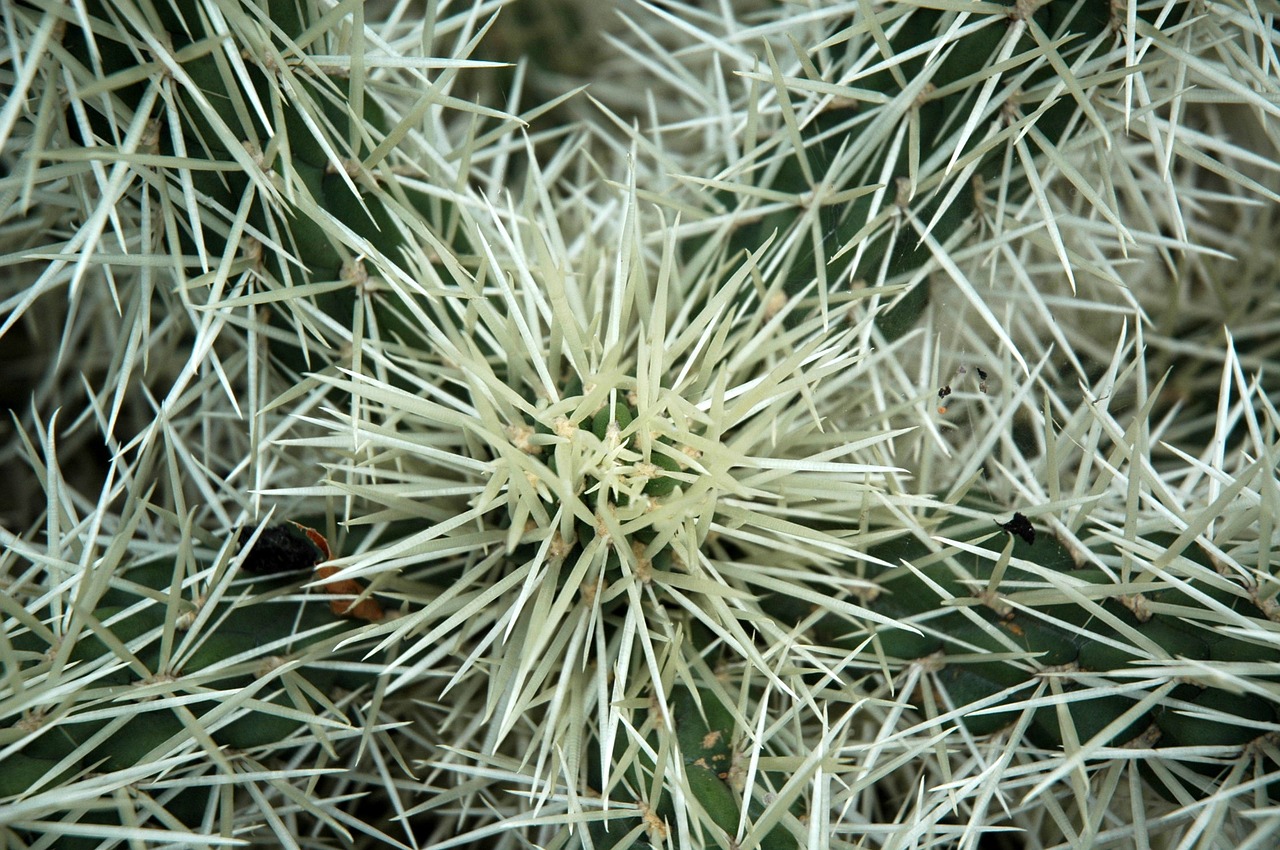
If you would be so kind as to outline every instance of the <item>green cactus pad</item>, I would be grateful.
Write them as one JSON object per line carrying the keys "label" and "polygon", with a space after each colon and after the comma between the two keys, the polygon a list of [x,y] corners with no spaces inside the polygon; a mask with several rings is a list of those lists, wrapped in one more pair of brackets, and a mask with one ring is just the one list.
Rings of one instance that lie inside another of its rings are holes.
{"label": "green cactus pad", "polygon": [[[935,553],[919,541],[899,541],[876,548],[872,553],[891,563],[923,564],[880,571],[880,592],[867,607],[919,629],[924,635],[884,626],[874,629],[875,643],[887,658],[901,662],[927,658],[951,704],[958,708],[981,703],[982,711],[960,712],[960,721],[972,735],[989,735],[1002,731],[1022,715],[1023,709],[1013,704],[1032,697],[1042,672],[1053,671],[1067,692],[1063,705],[1035,709],[1025,735],[1038,747],[1064,747],[1064,721],[1071,723],[1071,740],[1085,743],[1107,732],[1106,745],[1119,746],[1147,733],[1159,748],[1214,746],[1238,755],[1261,735],[1270,733],[1277,719],[1273,702],[1259,693],[1234,693],[1200,682],[1171,679],[1167,696],[1150,709],[1134,712],[1143,692],[1090,696],[1087,683],[1140,666],[1221,662],[1251,666],[1276,665],[1280,650],[1236,637],[1214,624],[1223,616],[1217,606],[1260,623],[1267,621],[1243,587],[1188,579],[1181,585],[1168,585],[1154,575],[1134,574],[1144,591],[1135,593],[1115,584],[1115,574],[1095,568],[1075,569],[1058,543],[1042,533],[1032,545],[1020,539],[1013,546],[1013,556],[1058,573],[1094,602],[1093,607],[1063,602],[1013,604],[1039,586],[1040,600],[1059,593],[1038,572],[1009,563],[993,598],[979,594],[992,577],[1005,537],[988,535],[971,542],[988,553],[985,559],[962,553]],[[851,648],[866,640],[866,633],[834,634],[838,621],[827,616],[817,630],[842,648]],[[1192,771],[1216,776],[1222,767],[1192,759]],[[1260,686],[1280,680],[1280,668],[1254,677]]]}

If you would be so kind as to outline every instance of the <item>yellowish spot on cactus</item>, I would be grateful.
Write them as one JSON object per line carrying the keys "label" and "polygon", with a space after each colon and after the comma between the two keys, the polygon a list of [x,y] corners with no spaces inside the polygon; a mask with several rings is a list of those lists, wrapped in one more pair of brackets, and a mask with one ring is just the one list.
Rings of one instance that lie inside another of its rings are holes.
{"label": "yellowish spot on cactus", "polygon": [[266,164],[266,160],[260,147],[253,140],[243,140],[241,144],[256,166],[265,172],[270,171]]}
{"label": "yellowish spot on cactus", "polygon": [[915,107],[925,106],[934,96],[938,89],[936,85],[931,82],[927,82],[922,88],[915,101]]}
{"label": "yellowish spot on cactus", "polygon": [[180,615],[175,621],[175,628],[182,631],[189,630],[194,623],[205,600],[205,596],[199,596],[194,601],[194,606],[192,610],[187,611]]}
{"label": "yellowish spot on cactus", "polygon": [[665,843],[668,833],[668,831],[665,823],[659,815],[643,803],[639,803],[639,807],[643,814],[643,818],[650,842],[655,841]]}
{"label": "yellowish spot on cactus", "polygon": [[573,550],[573,544],[566,540],[560,532],[556,530],[548,549],[548,554],[551,559],[556,560],[561,560],[568,556]]}
{"label": "yellowish spot on cactus", "polygon": [[635,474],[643,478],[651,480],[660,476],[663,471],[654,464],[642,461],[634,466]]}
{"label": "yellowish spot on cactus", "polygon": [[272,655],[262,659],[255,669],[254,674],[255,678],[262,678],[287,663],[288,659],[279,655]]}
{"label": "yellowish spot on cactus", "polygon": [[621,432],[618,422],[615,420],[611,420],[606,429],[604,443],[607,449],[612,452],[622,445]]}
{"label": "yellowish spot on cactus", "polygon": [[946,665],[946,655],[942,652],[936,652],[918,659],[917,664],[927,673],[936,673],[941,671]]}
{"label": "yellowish spot on cactus", "polygon": [[1141,623],[1145,623],[1149,621],[1154,613],[1150,610],[1148,598],[1142,594],[1136,594],[1134,595],[1121,597],[1119,601],[1127,608],[1131,611],[1135,618]]}
{"label": "yellowish spot on cactus", "polygon": [[1162,734],[1160,727],[1153,723],[1132,740],[1119,745],[1119,749],[1148,749],[1156,745]]}
{"label": "yellowish spot on cactus", "polygon": [[638,541],[632,541],[632,551],[636,557],[635,574],[642,584],[650,584],[653,578],[653,567],[652,560],[644,555],[646,546]]}
{"label": "yellowish spot on cactus", "polygon": [[777,315],[786,305],[789,300],[785,292],[779,291],[773,293],[764,304],[764,313],[766,318],[770,319]]}
{"label": "yellowish spot on cactus", "polygon": [[[536,455],[541,453],[543,447],[531,442],[536,433],[533,427],[520,423],[507,426],[506,430],[508,438],[515,447],[526,454]],[[531,484],[535,482],[531,478]]]}
{"label": "yellowish spot on cactus", "polygon": [[39,730],[44,723],[46,716],[44,712],[39,711],[25,712],[15,725],[17,729],[26,732],[33,732]]}
{"label": "yellowish spot on cactus", "polygon": [[[256,238],[246,235],[241,239],[240,246],[241,256],[256,268],[261,265],[264,255],[262,242]],[[270,314],[270,310],[264,307],[259,309],[259,313],[265,313],[268,317]]]}
{"label": "yellowish spot on cactus", "polygon": [[980,602],[993,611],[1000,617],[1005,618],[1011,616],[1015,610],[1010,605],[997,591],[984,590],[976,595]]}
{"label": "yellowish spot on cactus", "polygon": [[341,279],[349,283],[362,292],[369,291],[370,277],[363,256],[343,261],[340,272]]}
{"label": "yellowish spot on cactus", "polygon": [[907,177],[898,177],[895,181],[895,188],[896,192],[895,205],[901,209],[906,210],[914,194],[912,183]]}

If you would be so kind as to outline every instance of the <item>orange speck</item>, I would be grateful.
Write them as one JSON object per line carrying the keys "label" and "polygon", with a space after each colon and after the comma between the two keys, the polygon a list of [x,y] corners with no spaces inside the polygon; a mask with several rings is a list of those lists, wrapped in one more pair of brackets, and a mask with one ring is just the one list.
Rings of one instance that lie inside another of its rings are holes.
{"label": "orange speck", "polygon": [[[380,621],[385,616],[380,604],[371,596],[356,601],[336,598],[330,600],[331,611],[337,616],[354,618],[374,622]],[[323,586],[326,593],[336,596],[359,597],[366,589],[354,579],[345,579],[340,581],[326,582]],[[332,559],[332,551],[324,535],[312,528],[290,521],[294,525],[305,533],[309,540],[322,552],[323,556],[318,563],[322,564]],[[317,579],[325,579],[339,572],[337,567],[316,566],[315,575]]]}
{"label": "orange speck", "polygon": [[290,520],[290,523],[305,533],[309,540],[314,544],[322,551],[323,555],[322,561],[332,560],[332,553],[326,538],[315,529],[297,523]]}
{"label": "orange speck", "polygon": [[[356,601],[338,598],[329,600],[331,611],[337,616],[354,618],[372,622],[379,622],[385,615],[381,605],[371,596]],[[363,585],[353,579],[326,582],[323,586],[325,592],[337,596],[359,597],[364,591]],[[317,579],[325,579],[337,573],[339,568],[321,566],[316,568],[315,573]]]}
{"label": "orange speck", "polygon": [[944,415],[947,411],[947,407],[943,406],[938,406],[937,411],[940,415]]}

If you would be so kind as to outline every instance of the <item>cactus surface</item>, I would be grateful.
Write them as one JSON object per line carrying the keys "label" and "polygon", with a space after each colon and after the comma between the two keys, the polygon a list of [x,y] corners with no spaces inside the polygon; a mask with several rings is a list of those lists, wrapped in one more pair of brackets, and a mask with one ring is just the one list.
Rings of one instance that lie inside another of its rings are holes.
{"label": "cactus surface", "polygon": [[[1276,686],[1277,417],[1272,400],[1276,184],[1274,30],[1256,3],[753,4],[627,3],[609,24],[572,7],[492,4],[333,3],[328,0],[98,1],[4,6],[15,98],[0,107],[6,286],[2,329],[44,358],[9,395],[27,505],[3,530],[0,841],[20,846],[177,845],[695,848],[708,847],[1058,848],[1270,846],[1280,767]],[[535,48],[498,70],[470,58],[493,35]],[[272,510],[346,538],[339,552],[307,525],[254,521]],[[528,92],[568,91],[581,80],[589,91],[527,106]],[[545,34],[572,30],[593,43],[577,51]]]}

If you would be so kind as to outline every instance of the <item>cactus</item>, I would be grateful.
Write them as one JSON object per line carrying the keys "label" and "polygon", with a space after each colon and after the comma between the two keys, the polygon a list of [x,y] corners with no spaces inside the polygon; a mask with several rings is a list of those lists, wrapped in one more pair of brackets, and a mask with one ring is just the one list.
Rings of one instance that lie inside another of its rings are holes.
{"label": "cactus", "polygon": [[[1016,829],[1029,847],[1266,844],[1277,779],[1274,604],[1276,413],[1268,398],[1274,301],[1263,256],[1275,227],[1256,200],[1276,201],[1270,20],[1254,5],[1050,3],[764,7],[743,19],[679,4],[622,4],[627,19],[579,50],[506,30],[600,20],[560,3],[543,19],[532,5],[491,28],[485,3],[462,10],[283,0],[95,3],[67,9],[11,4],[18,106],[0,108],[7,253],[41,262],[7,297],[5,331],[26,334],[42,359],[22,398],[12,453],[37,499],[5,531],[0,831],[18,846],[196,845],[673,847],[980,846]],[[537,48],[475,86],[473,51],[492,34]],[[526,139],[510,116],[526,93],[568,87],[570,73],[592,76],[591,96],[533,104]],[[1231,324],[1224,340],[1180,332],[1184,307],[1199,325]],[[1246,309],[1205,286],[1238,273]],[[1195,365],[1164,382],[1159,366],[1183,358]]]}
{"label": "cactus", "polygon": [[[136,19],[100,0],[62,28],[61,41],[69,60],[105,78],[110,100],[89,100],[85,113],[64,118],[72,139],[89,150],[117,143],[122,120],[147,121],[147,129],[136,149],[163,163],[150,190],[159,193],[158,203],[174,205],[176,232],[166,235],[174,255],[186,261],[192,276],[249,272],[253,285],[222,306],[257,305],[284,318],[283,327],[263,313],[255,317],[278,362],[296,372],[325,366],[348,338],[332,327],[352,327],[358,312],[368,312],[364,321],[392,333],[413,334],[392,304],[422,295],[421,285],[371,279],[369,269],[406,269],[421,261],[406,241],[410,227],[453,239],[458,252],[466,250],[448,206],[393,170],[382,146],[391,130],[370,68],[326,64],[326,47],[347,37],[340,29],[314,35],[321,9],[311,0],[264,0],[214,16],[199,4],[147,4],[147,26],[158,26],[159,49],[145,42]],[[172,100],[156,97],[156,90],[135,79],[140,60],[149,73],[172,75]]]}
{"label": "cactus", "polygon": [[[7,473],[19,459],[26,505],[4,518],[6,588],[19,603],[6,609],[0,653],[10,683],[0,700],[0,772],[4,777],[0,844],[89,848],[129,840],[177,844],[261,827],[283,844],[306,818],[338,825],[343,803],[297,792],[379,744],[381,717],[368,707],[368,678],[381,654],[352,631],[377,617],[376,601],[362,587],[322,566],[309,593],[295,576],[238,581],[235,527],[248,526],[264,507],[245,491],[267,485],[269,460],[255,446],[280,423],[267,404],[304,371],[357,361],[366,334],[418,338],[401,318],[424,290],[403,268],[432,269],[421,240],[435,237],[451,262],[466,243],[450,222],[450,192],[422,181],[423,174],[466,180],[436,156],[407,169],[386,138],[409,129],[389,120],[381,100],[400,83],[344,53],[350,23],[316,2],[257,3],[13,4],[0,13],[21,52],[31,45],[28,90],[7,100],[20,130],[4,144],[6,252],[50,247],[39,269],[12,279],[30,288],[15,295],[6,280],[5,343],[30,341],[49,369],[6,388],[28,412],[21,429],[5,434]],[[261,531],[263,545],[306,567],[329,556],[288,526]],[[43,403],[85,380],[96,387],[57,423],[43,421]],[[33,497],[42,489],[67,494],[104,488],[84,525],[83,503]],[[436,115],[448,95],[418,89]],[[245,568],[265,563],[261,544]],[[506,120],[498,111],[475,107],[476,114]]]}
{"label": "cactus", "polygon": [[[31,840],[43,832],[65,836],[59,846],[97,846],[98,840],[132,821],[113,807],[95,807],[82,817],[51,818],[61,807],[58,794],[97,795],[95,775],[126,777],[147,795],[145,783],[176,771],[183,781],[159,781],[148,794],[164,810],[171,829],[197,829],[211,811],[225,810],[218,793],[218,772],[234,779],[233,760],[275,757],[318,739],[329,750],[344,738],[359,734],[347,714],[354,693],[369,684],[376,666],[362,662],[360,644],[352,644],[342,619],[313,596],[298,593],[292,576],[225,584],[226,566],[197,561],[189,575],[182,559],[156,558],[147,563],[99,574],[108,580],[96,597],[86,588],[64,625],[49,611],[26,609],[33,618],[5,633],[6,666],[31,684],[30,708],[4,731],[6,745],[0,758],[1,794],[23,800],[23,816],[13,826]],[[247,537],[238,562],[270,573],[309,568],[328,559],[327,543],[314,531],[311,551],[299,550],[292,526],[278,526]],[[43,680],[59,683],[60,697],[34,684]]]}
{"label": "cactus", "polygon": [[[951,24],[948,12],[918,10],[887,16],[884,55],[903,58],[874,73],[864,70],[847,97],[833,91],[806,118],[799,135],[804,147],[769,161],[776,171],[769,190],[794,195],[798,211],[784,207],[732,232],[731,250],[751,250],[775,230],[805,233],[815,223],[808,198],[824,196],[812,237],[795,242],[781,267],[787,294],[798,295],[814,279],[828,283],[818,291],[821,297],[851,278],[870,278],[880,287],[891,281],[912,281],[876,321],[887,340],[898,338],[916,323],[929,299],[930,278],[917,275],[933,255],[919,232],[927,221],[933,239],[944,245],[972,216],[983,187],[1001,181],[1006,147],[978,135],[969,121],[989,112],[1012,133],[1030,126],[1038,137],[1056,141],[1079,116],[1079,105],[1058,93],[1060,65],[1029,57],[1048,38],[1079,46],[1102,38],[1114,23],[1103,4],[1006,3],[1003,10],[985,10],[935,51],[918,51]],[[893,98],[893,110],[906,108],[898,126],[911,133],[911,142],[879,132],[869,146],[864,103]],[[1001,75],[986,75],[982,85],[975,82],[998,57],[1028,56]],[[1028,185],[1003,183],[1000,188],[1014,203],[1027,197]],[[991,92],[997,85],[1017,86],[1003,101]],[[1138,20],[1148,24],[1160,15],[1153,9],[1140,9]],[[725,189],[727,207],[735,194],[746,195],[747,187]],[[829,32],[833,42],[841,29],[837,23]],[[1069,49],[1056,62],[1072,61]],[[858,190],[876,184],[879,191]],[[914,220],[902,220],[908,210]]]}
{"label": "cactus", "polygon": [[[1078,568],[1067,550],[1052,538],[1004,547],[988,532],[962,546],[933,550],[913,540],[879,546],[873,553],[891,563],[911,564],[881,574],[871,608],[919,631],[883,627],[874,632],[875,655],[900,661],[927,659],[951,703],[943,707],[915,706],[925,713],[947,714],[974,735],[990,735],[1030,715],[1022,734],[1038,747],[1050,750],[1078,746],[1210,747],[1217,751],[1215,761],[1188,763],[1195,772],[1219,776],[1276,722],[1275,703],[1263,693],[1240,690],[1244,681],[1265,689],[1280,653],[1266,643],[1235,636],[1238,631],[1266,631],[1270,621],[1246,586],[1219,575],[1201,547],[1180,550],[1172,533],[1149,534],[1132,554],[1133,571],[1127,581],[1106,568]],[[1063,693],[1079,698],[1034,706],[1036,684],[1055,678]],[[1099,680],[1125,681],[1136,666],[1159,670],[1120,690],[1096,688]],[[1254,770],[1265,776],[1280,768],[1264,749]],[[831,644],[851,647],[867,640],[863,635],[832,634]],[[1120,549],[1095,545],[1093,555],[1119,561]],[[1158,577],[1147,572],[1159,561],[1170,564],[1170,573]],[[1203,781],[1189,789],[1201,797],[1214,786]]]}

